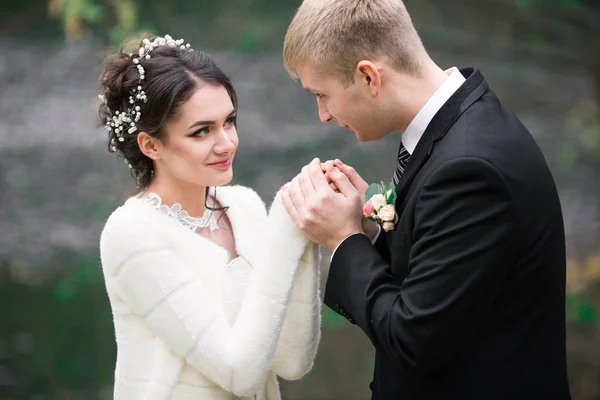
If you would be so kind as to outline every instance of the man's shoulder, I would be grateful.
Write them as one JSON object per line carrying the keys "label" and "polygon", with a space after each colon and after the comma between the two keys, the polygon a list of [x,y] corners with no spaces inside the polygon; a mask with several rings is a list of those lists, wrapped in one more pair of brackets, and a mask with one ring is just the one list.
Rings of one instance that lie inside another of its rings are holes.
{"label": "man's shoulder", "polygon": [[436,144],[430,160],[437,162],[443,162],[454,159],[463,158],[478,158],[486,161],[500,169],[504,169],[504,163],[509,162],[520,154],[539,154],[539,149],[532,135],[516,114],[502,104],[493,93],[486,93],[459,116],[447,132]]}

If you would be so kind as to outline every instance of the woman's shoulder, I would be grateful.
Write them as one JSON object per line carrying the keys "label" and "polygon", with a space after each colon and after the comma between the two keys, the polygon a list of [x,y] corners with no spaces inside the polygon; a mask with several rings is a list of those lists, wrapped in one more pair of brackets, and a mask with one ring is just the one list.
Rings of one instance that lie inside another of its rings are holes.
{"label": "woman's shoulder", "polygon": [[259,195],[254,189],[240,185],[229,185],[225,186],[220,186],[216,188],[216,195],[221,205],[229,207],[234,206],[247,211],[248,212],[254,212],[266,216],[266,207],[264,202]]}
{"label": "woman's shoulder", "polygon": [[136,198],[130,198],[122,205],[113,211],[107,220],[101,234],[100,241],[101,250],[111,248],[115,246],[121,247],[125,244],[133,250],[142,247],[147,248],[156,245],[164,245],[164,240],[162,240],[164,233],[168,228],[155,210],[142,203],[144,201]]}
{"label": "woman's shoulder", "polygon": [[128,199],[120,206],[113,211],[109,216],[106,223],[105,228],[114,226],[116,227],[123,228],[130,227],[130,229],[137,229],[141,226],[142,229],[146,229],[149,225],[153,225],[157,222],[155,217],[156,213],[154,209],[145,204],[143,200],[135,197],[133,197]]}

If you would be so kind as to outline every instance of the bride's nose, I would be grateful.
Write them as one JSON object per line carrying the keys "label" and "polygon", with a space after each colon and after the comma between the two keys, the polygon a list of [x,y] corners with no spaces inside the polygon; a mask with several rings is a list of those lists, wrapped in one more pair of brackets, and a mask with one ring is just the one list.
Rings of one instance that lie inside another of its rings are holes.
{"label": "bride's nose", "polygon": [[228,153],[234,151],[237,145],[235,129],[231,130],[225,129],[220,129],[217,140],[214,146],[214,150],[218,153]]}

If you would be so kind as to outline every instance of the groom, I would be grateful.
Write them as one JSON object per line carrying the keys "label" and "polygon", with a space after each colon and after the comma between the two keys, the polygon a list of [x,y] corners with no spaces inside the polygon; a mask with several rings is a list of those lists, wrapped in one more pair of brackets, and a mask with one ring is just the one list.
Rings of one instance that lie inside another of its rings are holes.
{"label": "groom", "polygon": [[[300,79],[305,90],[315,94],[321,122],[334,121],[354,131],[359,141],[379,140],[393,131],[403,132],[396,164],[390,171],[396,185],[398,222],[389,233],[362,218],[361,211],[366,184],[354,169],[338,161],[328,162],[325,175],[317,158],[304,168],[284,193],[283,200],[294,221],[312,240],[333,250],[324,303],[362,329],[377,349],[372,387],[372,399],[409,400],[570,400],[566,369],[565,330],[565,239],[560,205],[555,184],[543,156],[529,132],[512,112],[502,105],[477,68],[441,70],[428,55],[401,0],[304,0],[287,31],[284,47],[284,61],[289,74]],[[329,187],[329,178],[340,192]]]}

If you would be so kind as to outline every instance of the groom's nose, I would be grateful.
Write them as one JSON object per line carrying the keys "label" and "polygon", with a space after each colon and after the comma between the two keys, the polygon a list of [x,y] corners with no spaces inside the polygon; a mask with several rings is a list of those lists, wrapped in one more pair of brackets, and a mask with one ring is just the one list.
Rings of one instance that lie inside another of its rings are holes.
{"label": "groom's nose", "polygon": [[317,100],[319,117],[322,123],[326,123],[330,122],[333,118],[326,106],[325,106],[321,100]]}

